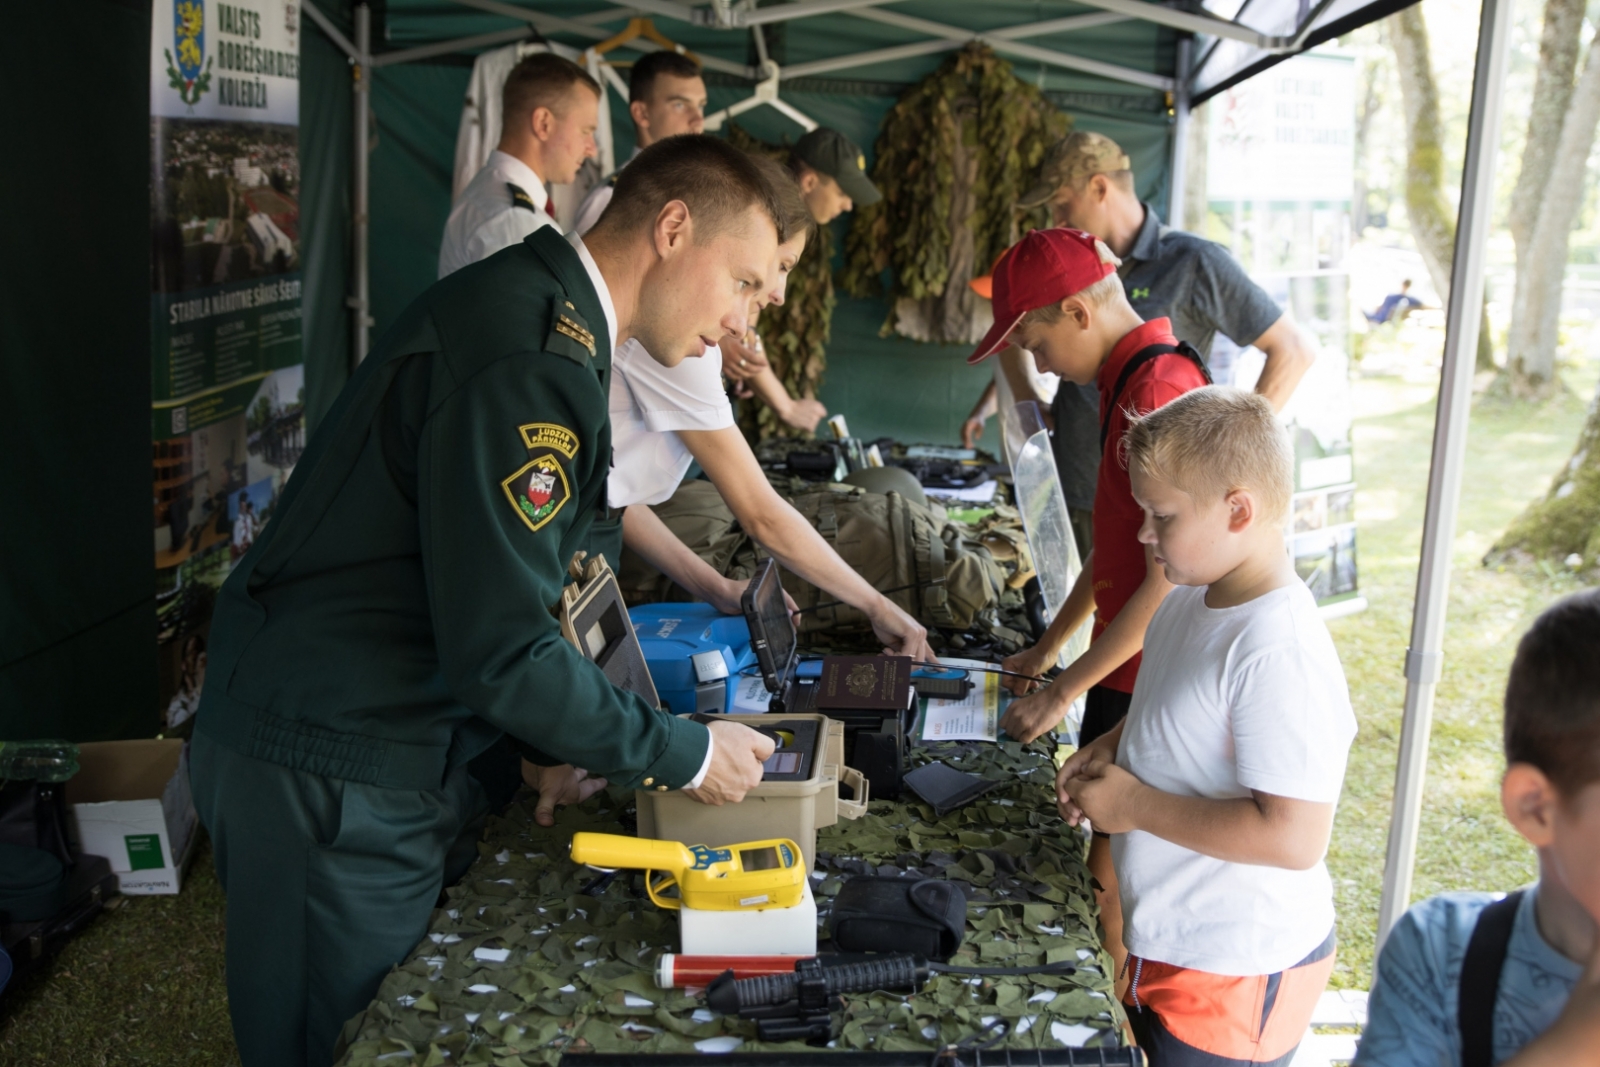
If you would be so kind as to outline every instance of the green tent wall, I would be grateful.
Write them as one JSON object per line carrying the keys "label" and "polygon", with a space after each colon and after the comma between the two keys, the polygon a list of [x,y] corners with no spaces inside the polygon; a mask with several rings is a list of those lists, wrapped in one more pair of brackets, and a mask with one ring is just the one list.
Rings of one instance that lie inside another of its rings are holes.
{"label": "green tent wall", "polygon": [[[3,170],[12,252],[0,303],[3,384],[14,414],[6,421],[0,487],[0,739],[56,735],[79,741],[151,735],[157,728],[149,395],[149,0],[86,0],[66,8],[23,6],[13,12],[3,46],[7,95],[6,140],[31,160]],[[376,337],[434,278],[438,242],[449,207],[454,144],[471,57],[445,57],[374,70],[371,205],[372,290]],[[351,69],[348,60],[309,19],[302,21],[301,212],[307,411],[313,428],[349,375]],[[887,309],[880,301],[840,300],[823,399],[862,435],[950,441],[989,373],[964,364],[965,349],[877,336]],[[1115,136],[1133,155],[1143,194],[1164,206],[1170,122],[1159,93],[1019,66],[1024,76],[1039,77],[1079,125]],[[810,78],[783,95],[821,123],[842,129],[871,153],[878,124],[897,94],[943,61],[938,55],[872,69],[873,82]],[[374,39],[390,48],[505,27],[508,21],[440,4],[408,1],[375,6]],[[789,62],[837,52],[840,29],[861,30],[857,49],[895,42],[873,37],[879,26],[823,18],[784,29]],[[1107,38],[1105,57],[1147,70],[1170,66],[1170,32],[1132,22]],[[800,131],[770,109],[743,115],[745,128],[775,142]],[[1033,2],[984,5],[985,20],[1043,18]],[[693,47],[727,46],[713,31],[662,24]],[[732,78],[712,77],[713,108],[749,94]],[[348,31],[349,0],[321,0],[324,14]],[[918,9],[960,22],[961,4],[925,1]],[[631,148],[626,112],[618,106],[619,155]],[[66,69],[49,41],[71,41],[73,64]]]}

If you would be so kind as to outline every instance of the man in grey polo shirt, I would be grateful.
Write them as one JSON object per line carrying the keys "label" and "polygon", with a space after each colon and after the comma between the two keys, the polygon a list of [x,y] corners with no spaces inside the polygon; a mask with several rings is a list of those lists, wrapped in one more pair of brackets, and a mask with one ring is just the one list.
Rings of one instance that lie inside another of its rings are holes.
{"label": "man in grey polo shirt", "polygon": [[[1081,229],[1101,239],[1123,262],[1118,272],[1133,308],[1145,319],[1169,317],[1175,335],[1208,358],[1217,332],[1241,347],[1254,346],[1265,355],[1265,364],[1255,388],[1281,411],[1316,355],[1296,326],[1220,244],[1165,226],[1153,208],[1137,198],[1129,158],[1114,141],[1098,133],[1079,131],[1055,145],[1043,165],[1039,182],[1020,199],[1018,207],[1029,208],[1049,203],[1054,224]],[[1087,553],[1088,513],[1092,506],[1100,454],[1098,438],[1098,394],[1094,387],[1063,382],[1052,405],[1055,457],[1080,549]]]}

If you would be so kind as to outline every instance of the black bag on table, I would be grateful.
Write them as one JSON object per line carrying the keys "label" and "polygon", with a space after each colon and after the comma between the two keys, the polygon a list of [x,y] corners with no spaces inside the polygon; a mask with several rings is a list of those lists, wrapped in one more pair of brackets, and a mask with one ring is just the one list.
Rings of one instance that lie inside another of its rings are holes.
{"label": "black bag on table", "polygon": [[857,876],[846,881],[836,896],[832,909],[831,928],[834,947],[843,952],[910,953],[935,962],[948,962],[964,940],[967,902],[960,886],[944,880],[893,877]]}

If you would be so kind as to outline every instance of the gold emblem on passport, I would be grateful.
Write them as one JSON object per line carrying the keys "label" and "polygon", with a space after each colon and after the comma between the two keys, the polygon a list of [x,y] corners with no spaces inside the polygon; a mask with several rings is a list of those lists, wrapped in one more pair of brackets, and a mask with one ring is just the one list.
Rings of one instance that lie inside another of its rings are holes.
{"label": "gold emblem on passport", "polygon": [[845,679],[845,686],[855,696],[864,698],[873,694],[877,684],[877,672],[870,663],[858,663],[851,668]]}

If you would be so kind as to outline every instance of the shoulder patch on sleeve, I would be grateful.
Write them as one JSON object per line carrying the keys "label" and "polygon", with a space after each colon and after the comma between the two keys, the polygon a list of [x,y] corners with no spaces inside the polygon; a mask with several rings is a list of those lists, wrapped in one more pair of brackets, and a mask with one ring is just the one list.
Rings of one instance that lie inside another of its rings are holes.
{"label": "shoulder patch on sleeve", "polygon": [[536,532],[556,516],[572,495],[571,485],[564,464],[573,458],[580,445],[577,435],[567,427],[551,423],[528,423],[518,427],[519,438],[529,454],[529,460],[499,483],[507,500],[530,531]]}
{"label": "shoulder patch on sleeve", "polygon": [[522,521],[531,531],[536,532],[549,522],[571,498],[571,487],[565,470],[557,456],[553,452],[546,451],[536,456],[502,481],[501,486],[508,500]]}
{"label": "shoulder patch on sleeve", "polygon": [[558,295],[553,298],[550,315],[551,328],[544,349],[569,357],[582,364],[596,357],[597,351],[594,337],[585,320],[564,297]]}
{"label": "shoulder patch on sleeve", "polygon": [[549,423],[532,423],[519,426],[518,431],[526,448],[531,451],[542,448],[549,448],[560,452],[569,459],[573,458],[579,446],[579,441],[576,435],[566,427]]}

